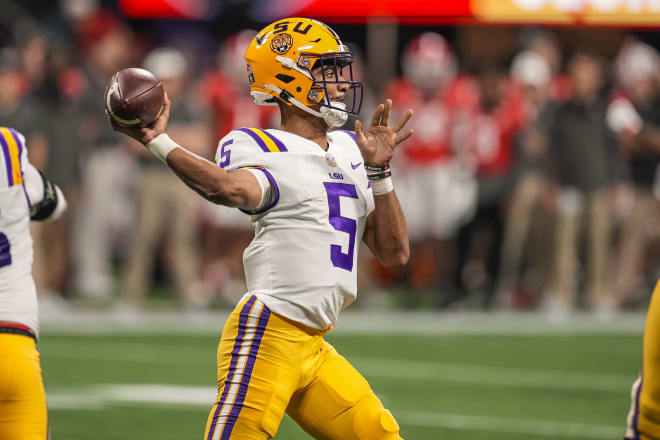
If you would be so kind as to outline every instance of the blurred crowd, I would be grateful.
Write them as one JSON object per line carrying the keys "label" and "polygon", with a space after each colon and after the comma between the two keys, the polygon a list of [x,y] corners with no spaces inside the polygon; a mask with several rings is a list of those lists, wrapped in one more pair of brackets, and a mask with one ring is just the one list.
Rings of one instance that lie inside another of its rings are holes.
{"label": "blurred crowd", "polygon": [[[520,29],[520,43],[506,61],[463,64],[461,54],[440,33],[425,31],[403,41],[397,78],[390,78],[383,90],[369,89],[361,117],[366,122],[377,103],[390,96],[399,114],[412,107],[414,136],[402,145],[392,164],[395,187],[407,218],[412,248],[410,264],[401,271],[385,271],[364,250],[361,254],[360,294],[379,291],[400,292],[400,307],[544,309],[561,314],[578,307],[605,313],[637,306],[649,296],[649,286],[660,274],[658,246],[660,201],[660,59],[655,48],[634,37],[624,38],[610,58],[587,50],[563,51],[553,31]],[[103,112],[104,89],[111,76],[123,67],[142,66],[162,80],[173,105],[169,131],[174,140],[212,161],[218,140],[234,127],[278,127],[277,108],[252,105],[242,56],[255,31],[245,30],[218,41],[209,63],[202,63],[183,47],[155,45],[109,10],[81,7],[95,2],[68,1],[58,25],[45,26],[26,17],[12,23],[0,49],[0,124],[17,128],[26,136],[31,161],[62,187],[71,205],[67,218],[56,224],[33,224],[36,253],[34,271],[43,307],[63,307],[71,297],[115,306],[120,311],[138,310],[159,290],[173,291],[183,309],[199,309],[215,304],[231,304],[244,293],[242,252],[254,234],[248,217],[238,211],[210,205],[186,187],[144,148],[112,131]],[[361,58],[354,71],[366,72]]]}

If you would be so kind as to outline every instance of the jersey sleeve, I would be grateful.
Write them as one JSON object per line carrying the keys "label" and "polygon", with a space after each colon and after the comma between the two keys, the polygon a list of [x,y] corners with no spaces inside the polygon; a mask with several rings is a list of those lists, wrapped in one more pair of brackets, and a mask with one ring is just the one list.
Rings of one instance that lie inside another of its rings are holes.
{"label": "jersey sleeve", "polygon": [[249,167],[264,167],[267,160],[267,154],[273,151],[277,151],[278,145],[274,142],[281,143],[264,130],[249,128],[241,128],[233,130],[220,141],[218,147],[215,158],[216,164],[227,171]]}
{"label": "jersey sleeve", "polygon": [[219,142],[215,158],[216,164],[227,171],[231,171],[239,169],[247,169],[254,175],[262,189],[262,200],[256,209],[250,211],[241,209],[245,213],[251,215],[262,214],[275,206],[279,199],[279,190],[276,180],[268,169],[268,153],[287,150],[283,144],[266,131],[254,128],[241,128],[232,131]]}
{"label": "jersey sleeve", "polygon": [[19,186],[23,184],[24,165],[27,161],[27,151],[25,147],[25,139],[22,134],[13,128],[0,126],[0,190]]}
{"label": "jersey sleeve", "polygon": [[[7,129],[14,139],[19,148],[20,160],[20,179],[25,191],[26,196],[30,207],[30,215],[32,220],[49,221],[53,221],[60,217],[67,205],[66,200],[60,188],[49,180],[35,167],[31,164],[29,160],[25,137],[19,132],[12,129]],[[4,129],[0,129],[0,133],[5,134]],[[17,181],[16,175],[14,180]]]}

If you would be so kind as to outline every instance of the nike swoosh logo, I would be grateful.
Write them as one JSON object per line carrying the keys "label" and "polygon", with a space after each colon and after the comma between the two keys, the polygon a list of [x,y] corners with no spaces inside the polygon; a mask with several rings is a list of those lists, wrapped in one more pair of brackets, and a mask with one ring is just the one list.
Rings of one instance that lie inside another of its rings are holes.
{"label": "nike swoosh logo", "polygon": [[354,165],[351,161],[351,166],[353,170],[357,169],[362,163],[363,162],[360,162]]}

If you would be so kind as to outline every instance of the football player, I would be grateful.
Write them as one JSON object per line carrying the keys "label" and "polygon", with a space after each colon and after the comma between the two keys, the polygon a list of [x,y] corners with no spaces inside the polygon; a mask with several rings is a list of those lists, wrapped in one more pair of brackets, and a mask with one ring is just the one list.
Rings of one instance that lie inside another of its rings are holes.
{"label": "football player", "polygon": [[[225,324],[218,350],[218,398],[209,415],[204,440],[274,438],[285,411],[313,437],[327,439],[400,439],[398,425],[390,412],[385,409],[361,374],[322,337],[337,325],[338,313],[356,299],[357,245],[362,239],[384,266],[403,266],[409,257],[407,232],[404,217],[392,185],[389,163],[396,147],[413,133],[402,129],[413,114],[409,109],[397,123],[389,127],[390,99],[378,106],[368,129],[356,121],[355,132],[327,130],[343,125],[349,114],[360,113],[362,83],[353,78],[351,64],[354,57],[331,28],[317,21],[304,18],[282,19],[262,29],[249,44],[245,56],[252,98],[258,105],[278,105],[281,112],[281,129],[238,128],[220,140],[215,165],[188,152],[165,134],[170,105],[167,99],[161,116],[148,128],[124,128],[111,123],[115,129],[136,138],[164,161],[185,183],[211,202],[239,208],[250,215],[255,225],[255,237],[243,254],[248,291]],[[346,95],[351,93],[351,107],[345,104]]]}
{"label": "football player", "polygon": [[28,160],[28,153],[23,135],[11,128],[0,127],[0,438],[16,440],[44,440],[48,438],[47,409],[39,356],[36,345],[39,334],[37,295],[32,275],[33,248],[29,228],[29,220],[50,221],[57,219],[65,210],[66,202],[60,189],[40,173]]}
{"label": "football player", "polygon": [[632,404],[627,420],[627,427],[624,440],[660,440],[660,375],[658,371],[660,367],[660,326],[660,282],[658,282],[654,290],[648,310],[643,340],[642,359],[642,366],[639,378],[634,382],[631,393]]}

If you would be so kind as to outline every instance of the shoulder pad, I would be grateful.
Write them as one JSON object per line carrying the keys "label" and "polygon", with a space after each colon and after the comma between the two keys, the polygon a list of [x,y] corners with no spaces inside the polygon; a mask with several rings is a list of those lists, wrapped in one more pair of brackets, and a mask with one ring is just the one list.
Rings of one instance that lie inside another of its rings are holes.
{"label": "shoulder pad", "polygon": [[356,135],[354,131],[346,130],[337,130],[334,132],[342,133],[345,135],[347,135],[356,145],[357,143]]}

